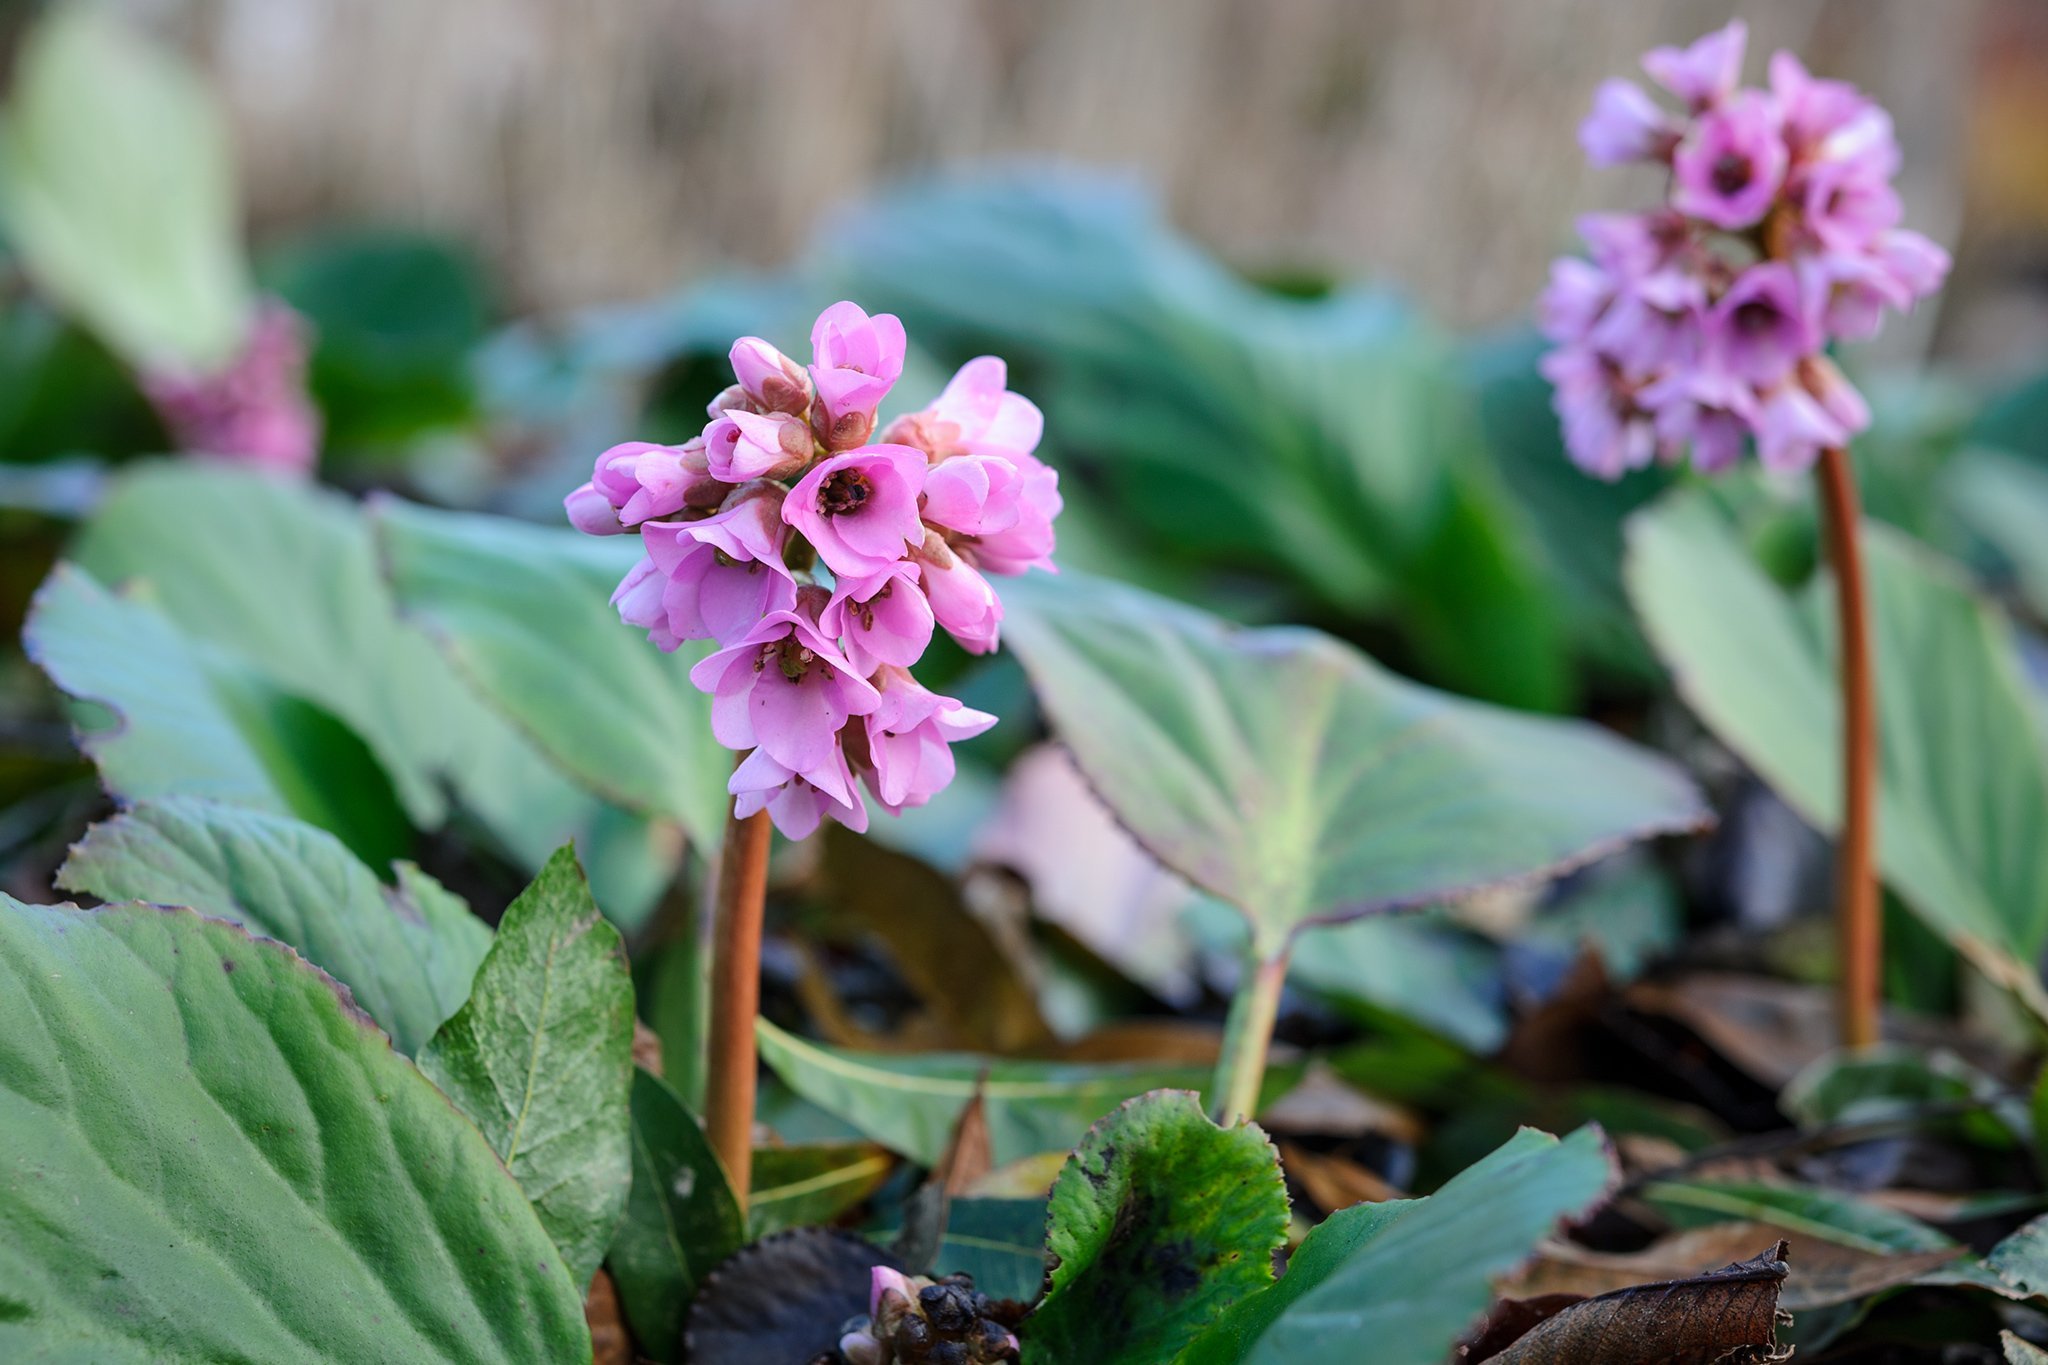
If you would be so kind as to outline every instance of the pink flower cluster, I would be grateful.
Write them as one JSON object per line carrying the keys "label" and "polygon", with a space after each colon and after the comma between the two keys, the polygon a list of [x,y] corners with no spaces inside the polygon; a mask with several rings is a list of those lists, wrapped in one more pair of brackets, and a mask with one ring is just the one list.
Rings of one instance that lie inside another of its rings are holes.
{"label": "pink flower cluster", "polygon": [[1864,339],[1877,332],[1886,308],[1903,310],[1940,287],[1949,257],[1927,238],[1898,226],[1903,210],[1891,182],[1900,157],[1889,115],[1847,83],[1815,78],[1787,51],[1770,59],[1768,89],[1738,88],[1747,32],[1739,20],[1683,49],[1657,48],[1642,59],[1646,72],[1684,108],[1674,113],[1630,80],[1602,84],[1579,138],[1593,165],[1651,162],[1669,167],[1667,202],[1647,213],[1590,215],[1579,224],[1592,259],[1560,258],[1539,306],[1541,326],[1556,346],[1542,361],[1570,455],[1587,472],[1610,480],[1659,458],[1713,472],[1735,463],[1751,438],[1763,465],[1798,471],[1869,424],[1869,408],[1824,351],[1831,339]]}
{"label": "pink flower cluster", "polygon": [[272,299],[259,309],[242,350],[225,369],[205,375],[159,370],[141,375],[141,386],[181,449],[299,473],[310,471],[318,459],[322,422],[306,384],[307,349],[302,319],[287,306]]}
{"label": "pink flower cluster", "polygon": [[877,431],[879,406],[901,373],[907,341],[900,320],[841,301],[821,313],[812,332],[813,362],[806,368],[756,337],[741,338],[730,351],[737,382],[712,401],[703,434],[680,446],[624,443],[599,455],[592,480],[564,500],[572,524],[589,534],[639,533],[646,553],[613,595],[621,616],[666,651],[686,640],[712,640],[720,647],[691,670],[692,683],[713,696],[713,731],[720,743],[745,754],[729,781],[739,815],[766,809],[785,835],[803,838],[827,816],[861,830],[869,818],[860,783],[891,813],[927,802],[953,778],[951,743],[981,733],[996,719],[919,685],[910,672],[940,627],[972,653],[994,650],[1004,609],[987,576],[1053,568],[1054,519],[1062,507],[1055,473],[1034,455],[1044,424],[1036,406],[1007,389],[1004,362],[989,356],[965,364],[932,404]]}

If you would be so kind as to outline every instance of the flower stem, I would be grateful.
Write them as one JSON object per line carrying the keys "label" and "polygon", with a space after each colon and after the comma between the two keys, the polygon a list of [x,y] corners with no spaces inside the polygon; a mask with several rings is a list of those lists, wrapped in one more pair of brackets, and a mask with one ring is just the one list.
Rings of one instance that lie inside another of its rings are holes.
{"label": "flower stem", "polygon": [[759,965],[771,829],[766,811],[745,817],[729,817],[720,859],[716,890],[706,1097],[707,1136],[731,1178],[743,1213],[747,1204],[751,1170],[751,1149],[757,1073],[755,1026],[759,995]]}
{"label": "flower stem", "polygon": [[1876,812],[1877,728],[1868,624],[1867,592],[1860,549],[1860,518],[1856,483],[1847,450],[1840,447],[1825,449],[1817,470],[1828,550],[1836,581],[1842,721],[1843,771],[1842,823],[1838,847],[1838,924],[1841,958],[1839,1001],[1841,1041],[1847,1047],[1864,1047],[1879,1041],[1882,948],[1879,889],[1874,862]]}
{"label": "flower stem", "polygon": [[1244,971],[1231,1005],[1212,1089],[1216,1119],[1226,1126],[1254,1116],[1263,1084],[1269,1049],[1287,969],[1289,949],[1284,947]]}

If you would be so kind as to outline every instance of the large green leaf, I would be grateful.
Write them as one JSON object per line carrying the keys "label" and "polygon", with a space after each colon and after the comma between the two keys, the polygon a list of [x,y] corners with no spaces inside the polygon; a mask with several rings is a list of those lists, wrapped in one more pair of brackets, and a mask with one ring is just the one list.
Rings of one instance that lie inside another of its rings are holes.
{"label": "large green leaf", "polygon": [[228,362],[243,339],[253,303],[236,222],[239,216],[226,121],[197,77],[120,24],[105,5],[57,5],[23,47],[0,141],[0,208],[8,235],[35,281],[134,363],[204,371]]}
{"label": "large green leaf", "polygon": [[[2046,1009],[2031,966],[2048,946],[2048,762],[2009,623],[1949,570],[1894,532],[1866,522],[1864,540],[1869,572],[1880,729],[1879,863],[1885,878],[1924,919],[1998,979]],[[1631,594],[1683,697],[1715,733],[1763,776],[1803,817],[1825,832],[1838,826],[1840,739],[1825,601],[1795,604],[1762,574],[1708,498],[1698,494],[1671,498],[1632,522],[1627,577]]]}
{"label": "large green leaf", "polygon": [[599,539],[484,515],[445,512],[386,499],[377,506],[385,557],[398,598],[438,636],[462,673],[557,762],[594,789],[629,807],[674,817],[705,848],[715,848],[722,837],[729,801],[725,791],[731,759],[710,735],[709,698],[688,683],[688,669],[707,649],[695,644],[666,656],[618,619],[609,596],[641,554],[636,538]]}
{"label": "large green leaf", "polygon": [[38,592],[22,637],[26,652],[65,694],[111,712],[108,722],[82,716],[81,741],[111,792],[127,800],[188,794],[302,819],[335,832],[360,858],[389,862],[405,845],[405,822],[378,764],[356,736],[325,712],[281,693],[237,660],[189,640],[151,600],[110,592],[78,567],[60,564]]}
{"label": "large green leaf", "polygon": [[506,911],[493,944],[478,968],[468,1000],[433,1036],[419,1054],[420,1068],[480,1127],[535,1207],[579,1286],[588,1284],[622,1216],[630,1180],[631,1152],[628,1100],[632,1071],[633,993],[622,941],[595,906],[572,849],[563,848]]}
{"label": "large green leaf", "polygon": [[1449,1356],[1452,1346],[1494,1300],[1493,1282],[1526,1261],[1562,1221],[1585,1216],[1605,1198],[1617,1176],[1600,1130],[1588,1126],[1562,1140],[1528,1129],[1424,1200],[1358,1205],[1338,1212],[1317,1227],[1290,1260],[1287,1273],[1271,1288],[1238,1304],[1182,1358],[1183,1365],[1278,1365],[1352,1365],[1368,1342],[1373,1365],[1435,1365]]}
{"label": "large green leaf", "polygon": [[1158,1091],[1130,1101],[1092,1127],[1055,1180],[1050,1199],[1046,1247],[1053,1264],[1045,1299],[1025,1327],[1031,1360],[1096,1365],[1146,1365],[1172,1359],[1225,1310],[1273,1284],[1272,1255],[1286,1242],[1288,1200],[1277,1154],[1261,1130],[1249,1123],[1220,1128],[1208,1118],[1192,1092]]}
{"label": "large green leaf", "polygon": [[561,1362],[591,1358],[578,1289],[519,1189],[481,1137],[327,978],[284,947],[188,911],[122,905],[97,911],[24,906],[0,896],[0,1142],[8,1174],[0,1183],[0,1358],[82,1361],[204,1360]]}
{"label": "large green leaf", "polygon": [[2048,466],[1996,452],[1976,449],[1967,453],[1946,471],[1944,485],[1954,508],[1971,529],[1988,541],[2006,562],[2033,613],[2048,618],[2048,538],[2042,535],[2043,520],[2048,517]]}
{"label": "large green leaf", "polygon": [[349,986],[356,1000],[410,1055],[468,998],[472,977],[491,944],[491,931],[428,875],[407,864],[398,865],[398,886],[386,886],[330,834],[289,818],[193,798],[151,800],[89,830],[57,874],[58,885],[109,900],[139,900],[187,906],[289,944]]}
{"label": "large green leaf", "polygon": [[[629,815],[575,784],[454,674],[429,639],[397,618],[369,530],[356,505],[332,493],[235,469],[184,462],[143,465],[120,478],[74,548],[80,562],[104,583],[144,582],[177,628],[283,693],[340,717],[374,752],[416,824],[433,827],[447,815],[444,784],[524,868],[536,871],[565,839],[577,839],[606,909],[623,923],[638,919],[666,883],[680,853],[672,828]],[[348,783],[315,768],[305,778],[336,799]]]}
{"label": "large green leaf", "polygon": [[1277,952],[1301,926],[1438,900],[1496,883],[1553,872],[1632,839],[1696,827],[1709,818],[1692,784],[1671,765],[1588,724],[1528,716],[1455,698],[1406,681],[1330,637],[1304,629],[1237,630],[1204,613],[1128,587],[1067,575],[1006,583],[1009,636],[1079,766],[1126,826],[1163,862],[1243,911],[1253,924],[1256,953]]}
{"label": "large green leaf", "polygon": [[1207,1083],[1207,1067],[1136,1064],[1097,1065],[1018,1060],[958,1054],[887,1055],[834,1049],[800,1039],[764,1019],[757,1022],[761,1058],[800,1096],[851,1124],[856,1130],[926,1166],[935,1164],[945,1150],[954,1124],[976,1091],[980,1076],[993,1160],[1000,1165],[1032,1154],[1069,1149],[1096,1119],[1119,1102],[1150,1090]]}
{"label": "large green leaf", "polygon": [[706,1274],[747,1240],[745,1223],[729,1179],[695,1116],[662,1080],[643,1070],[635,1070],[631,1093],[632,1172],[630,1194],[606,1260],[641,1349],[659,1361],[673,1360],[688,1306]]}

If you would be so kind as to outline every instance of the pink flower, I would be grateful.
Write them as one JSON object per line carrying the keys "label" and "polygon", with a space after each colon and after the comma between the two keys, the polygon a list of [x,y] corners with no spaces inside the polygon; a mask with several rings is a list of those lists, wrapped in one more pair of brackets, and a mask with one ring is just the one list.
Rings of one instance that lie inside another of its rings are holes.
{"label": "pink flower", "polygon": [[833,761],[813,777],[795,772],[774,759],[765,749],[756,749],[738,765],[729,781],[728,790],[734,797],[734,815],[743,818],[767,809],[774,826],[790,839],[801,839],[813,834],[827,815],[858,833],[868,828],[868,813],[842,749],[833,748]]}
{"label": "pink flower", "polygon": [[1596,477],[1612,481],[1631,470],[1646,467],[1655,459],[1657,442],[1649,415],[1638,406],[1617,369],[1587,347],[1565,347],[1546,354],[1538,366],[1554,385],[1552,404],[1561,422],[1567,452],[1577,466]]}
{"label": "pink flower", "polygon": [[1586,338],[1597,349],[1616,360],[1627,375],[1638,379],[1674,366],[1691,364],[1699,355],[1705,288],[1697,277],[1675,269],[1662,269],[1629,282]]}
{"label": "pink flower", "polygon": [[1691,233],[1684,217],[1667,211],[1650,213],[1601,213],[1582,215],[1576,225],[1594,261],[1619,279],[1633,278],[1669,266]]}
{"label": "pink flower", "polygon": [[1800,473],[1812,465],[1823,448],[1839,445],[1846,439],[1846,433],[1796,379],[1789,378],[1763,396],[1755,431],[1760,462],[1768,469],[1782,473]]}
{"label": "pink flower", "polygon": [[1596,89],[1592,111],[1579,128],[1578,138],[1589,162],[1595,166],[1613,166],[1639,161],[1668,159],[1679,138],[1681,126],[1632,81],[1610,78]]}
{"label": "pink flower", "polygon": [[1685,48],[1659,47],[1646,54],[1641,62],[1646,72],[1670,93],[1697,111],[1718,104],[1733,91],[1739,79],[1746,48],[1747,25],[1738,18],[1722,29],[1706,35]]}
{"label": "pink flower", "polygon": [[204,374],[153,368],[139,374],[140,385],[179,448],[297,474],[308,473],[318,461],[323,422],[306,386],[307,348],[304,324],[297,313],[274,299],[260,306],[240,352],[221,370]]}
{"label": "pink flower", "polygon": [[1038,408],[1027,399],[1008,390],[1006,364],[995,356],[982,356],[962,366],[936,400],[926,410],[900,418],[891,427],[886,439],[922,450],[934,464],[957,455],[990,454],[1012,458],[1034,452],[1043,434],[1043,418]]}
{"label": "pink flower", "polygon": [[1912,300],[1925,297],[1939,289],[1951,266],[1951,259],[1945,250],[1921,234],[1909,230],[1897,229],[1883,234],[1875,244],[1875,252],[1884,269]]}
{"label": "pink flower", "polygon": [[811,469],[792,489],[781,510],[785,520],[806,536],[835,575],[863,577],[880,571],[923,538],[918,503],[928,467],[922,453],[900,445],[865,446],[827,459]]}
{"label": "pink flower", "polygon": [[1848,83],[1812,77],[1794,54],[1781,50],[1773,55],[1768,65],[1770,89],[1779,106],[1790,151],[1795,159],[1803,158],[1833,133],[1870,107],[1870,102]]}
{"label": "pink flower", "polygon": [[1538,325],[1548,339],[1559,344],[1583,341],[1615,296],[1616,282],[1608,271],[1580,258],[1566,256],[1552,262],[1550,281],[1538,300]]}
{"label": "pink flower", "polygon": [[1898,196],[1886,177],[1874,175],[1847,161],[1818,163],[1804,176],[1799,197],[1803,224],[1823,248],[1836,251],[1861,251],[1877,236],[1896,225],[1904,212]]}
{"label": "pink flower", "polygon": [[819,620],[821,633],[844,642],[848,660],[865,676],[884,665],[911,666],[922,656],[934,635],[934,611],[918,585],[919,571],[914,563],[899,560],[872,576],[840,579]]}
{"label": "pink flower", "polygon": [[780,518],[781,488],[757,483],[737,491],[720,513],[697,521],[645,523],[641,532],[653,566],[666,578],[661,600],[669,632],[679,639],[713,639],[727,645],[745,636],[764,616],[795,607],[798,583],[782,559],[787,530]]}
{"label": "pink flower", "polygon": [[1641,403],[1652,413],[1660,450],[1669,460],[1681,459],[1689,449],[1693,466],[1702,473],[1716,473],[1737,463],[1756,420],[1757,406],[1752,389],[1724,371],[1707,367],[1678,371],[1641,392]]}
{"label": "pink flower", "polygon": [[783,413],[757,414],[733,407],[707,425],[703,438],[709,474],[727,483],[739,483],[754,479],[789,477],[806,467],[816,451],[810,428],[803,420]]}
{"label": "pink flower", "polygon": [[619,531],[648,520],[673,515],[690,506],[716,506],[726,492],[707,471],[704,446],[700,440],[676,447],[635,441],[612,446],[597,456],[592,480],[565,499],[572,523],[591,534],[617,534],[598,510],[593,492],[609,506]]}
{"label": "pink flower", "polygon": [[1878,334],[1885,309],[1910,307],[1912,296],[1876,257],[1861,253],[1826,252],[1808,256],[1797,263],[1806,313],[1827,335],[1844,340],[1865,340]]}
{"label": "pink flower", "polygon": [[734,343],[729,356],[738,385],[761,413],[782,413],[802,417],[808,412],[813,396],[810,380],[804,368],[759,337],[743,337]]}
{"label": "pink flower", "polygon": [[903,324],[892,314],[871,317],[854,303],[843,301],[826,309],[817,319],[812,334],[814,361],[809,371],[817,394],[812,421],[829,450],[840,451],[864,445],[874,431],[877,408],[901,373],[907,347]]}
{"label": "pink flower", "polygon": [[1684,213],[1724,229],[1741,229],[1759,223],[1771,207],[1784,180],[1789,160],[1773,103],[1758,91],[1744,91],[1701,115],[1679,144],[1673,158],[1674,175],[1673,206]]}
{"label": "pink flower", "polygon": [[1828,417],[1842,432],[1841,441],[1869,428],[1871,415],[1867,402],[1834,362],[1824,355],[1816,355],[1801,362],[1798,381],[1821,407]]}
{"label": "pink flower", "polygon": [[681,638],[671,630],[663,596],[669,580],[656,567],[650,558],[644,558],[628,572],[610,599],[624,623],[645,629],[651,642],[664,652],[673,652],[681,644]]}
{"label": "pink flower", "polygon": [[957,700],[931,693],[900,668],[888,668],[880,675],[880,705],[864,719],[871,770],[870,787],[883,807],[896,814],[906,807],[923,805],[953,780],[956,766],[949,745],[978,735],[997,723],[995,716],[966,707]]}
{"label": "pink flower", "polygon": [[906,1304],[915,1303],[917,1295],[915,1290],[904,1275],[886,1266],[878,1265],[871,1268],[870,1312],[871,1319],[882,1317],[885,1296],[891,1293],[901,1296]]}
{"label": "pink flower", "polygon": [[822,790],[833,792],[845,761],[839,749],[838,733],[850,716],[870,714],[879,704],[879,695],[817,627],[817,613],[827,595],[822,589],[804,588],[795,608],[767,613],[743,638],[700,661],[690,672],[693,685],[712,695],[712,729],[720,744],[740,752],[757,746],[779,765]]}
{"label": "pink flower", "polygon": [[1746,269],[1716,304],[1707,318],[1708,347],[1714,361],[1745,380],[1761,385],[1775,382],[1819,344],[1819,337],[1806,315],[1798,278],[1790,265],[1770,260]]}
{"label": "pink flower", "polygon": [[925,476],[922,510],[926,522],[968,536],[988,535],[1010,528],[1018,520],[1024,477],[1012,460],[999,456],[963,455],[932,466]]}
{"label": "pink flower", "polygon": [[625,530],[611,501],[589,481],[565,496],[564,507],[572,527],[585,534],[599,536],[622,534]]}
{"label": "pink flower", "polygon": [[1063,507],[1057,472],[1030,455],[1020,455],[1021,476],[1015,521],[1004,529],[981,535],[962,547],[980,569],[999,575],[1019,575],[1034,567],[1057,573],[1051,557],[1056,546],[1053,522]]}
{"label": "pink flower", "polygon": [[962,647],[973,653],[989,653],[996,648],[1003,611],[999,597],[977,569],[953,551],[937,533],[930,533],[912,557],[919,567],[920,581],[938,624],[946,629]]}

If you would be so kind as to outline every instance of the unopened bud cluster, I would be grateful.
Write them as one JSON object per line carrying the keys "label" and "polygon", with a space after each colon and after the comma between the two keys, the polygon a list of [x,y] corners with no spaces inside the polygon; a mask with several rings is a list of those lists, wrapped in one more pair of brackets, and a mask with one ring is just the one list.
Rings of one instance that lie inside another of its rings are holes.
{"label": "unopened bud cluster", "polygon": [[728,785],[740,816],[766,809],[783,834],[803,838],[827,815],[859,831],[869,818],[861,785],[890,813],[929,801],[954,775],[950,743],[981,733],[996,718],[925,689],[909,673],[941,627],[971,653],[995,649],[1004,608],[988,577],[1052,568],[1053,522],[1061,507],[1056,474],[1034,455],[1044,424],[1036,406],[1008,389],[1005,364],[992,356],[968,362],[929,406],[877,430],[879,407],[902,372],[907,341],[900,320],[841,301],[820,314],[812,333],[813,362],[806,368],[758,338],[741,338],[730,351],[736,382],[712,401],[703,434],[679,447],[629,442],[599,455],[592,480],[564,500],[572,523],[590,534],[639,533],[646,553],[612,597],[622,617],[666,651],[686,640],[712,640],[720,647],[691,671],[692,683],[713,696],[713,731],[720,743],[745,754]]}
{"label": "unopened bud cluster", "polygon": [[1659,459],[1713,471],[1735,464],[1750,439],[1767,468],[1799,471],[1870,423],[1866,402],[1824,353],[1831,339],[1865,339],[1877,331],[1887,309],[1904,310],[1939,287],[1950,261],[1934,242],[1899,227],[1902,205],[1891,183],[1900,157],[1889,115],[1847,83],[1815,78],[1787,51],[1770,59],[1768,89],[1738,88],[1747,32],[1739,20],[1683,49],[1661,47],[1644,56],[1643,67],[1684,108],[1669,110],[1632,81],[1603,83],[1579,139],[1595,166],[1650,162],[1668,167],[1666,201],[1647,213],[1589,215],[1579,226],[1593,258],[1558,260],[1539,309],[1544,332],[1558,345],[1542,361],[1572,460],[1589,473],[1610,479]]}
{"label": "unopened bud cluster", "polygon": [[842,1334],[837,1354],[842,1365],[1006,1365],[1019,1359],[1019,1342],[1007,1326],[990,1315],[994,1307],[965,1274],[936,1279],[909,1277],[880,1265],[872,1271],[869,1320]]}

